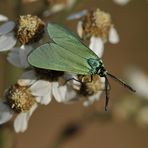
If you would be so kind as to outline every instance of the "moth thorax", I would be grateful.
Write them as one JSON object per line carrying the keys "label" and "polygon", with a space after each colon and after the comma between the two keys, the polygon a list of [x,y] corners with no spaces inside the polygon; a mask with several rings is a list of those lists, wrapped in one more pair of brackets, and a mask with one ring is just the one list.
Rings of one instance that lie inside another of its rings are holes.
{"label": "moth thorax", "polygon": [[25,16],[20,16],[18,20],[17,21],[15,31],[16,29],[16,36],[20,42],[21,44],[25,44],[32,43],[36,42],[40,40],[44,32],[44,28],[45,24],[41,19],[36,16],[28,15],[23,15]]}
{"label": "moth thorax", "polygon": [[109,13],[104,12],[99,9],[94,10],[96,11],[92,11],[88,12],[88,13],[84,18],[82,25],[83,31],[83,36],[86,37],[96,36],[101,37],[105,42],[107,39],[107,38],[110,28],[112,24],[111,23],[111,17]]}
{"label": "moth thorax", "polygon": [[98,70],[98,75],[101,77],[105,77],[107,74],[107,72],[105,68],[103,67],[105,66],[100,66]]}
{"label": "moth thorax", "polygon": [[32,96],[31,91],[27,88],[29,87],[23,86],[19,86],[18,84],[14,84],[16,85],[11,86],[6,92],[5,96],[7,101],[7,103],[10,107],[11,108],[15,111],[19,113],[22,112],[29,111],[32,106],[35,102],[35,98]]}

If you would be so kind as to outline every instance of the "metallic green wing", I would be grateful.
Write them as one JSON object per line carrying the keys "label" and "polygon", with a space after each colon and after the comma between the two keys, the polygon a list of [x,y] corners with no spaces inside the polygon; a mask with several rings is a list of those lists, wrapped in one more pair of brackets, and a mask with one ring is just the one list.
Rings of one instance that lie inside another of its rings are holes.
{"label": "metallic green wing", "polygon": [[99,59],[99,57],[91,50],[87,47],[81,42],[79,37],[71,31],[69,29],[57,24],[52,23],[48,23],[47,30],[50,37],[55,43],[62,47],[66,50],[70,51],[73,54],[75,54],[82,57],[87,59],[91,58],[95,59]]}
{"label": "metallic green wing", "polygon": [[40,68],[51,70],[64,71],[72,73],[85,75],[90,74],[91,74],[91,68],[86,59],[82,57],[77,54],[71,53],[71,50],[68,50],[54,43],[50,43],[49,45],[48,43],[39,47],[33,51],[31,53],[28,57],[28,62],[33,66]]}

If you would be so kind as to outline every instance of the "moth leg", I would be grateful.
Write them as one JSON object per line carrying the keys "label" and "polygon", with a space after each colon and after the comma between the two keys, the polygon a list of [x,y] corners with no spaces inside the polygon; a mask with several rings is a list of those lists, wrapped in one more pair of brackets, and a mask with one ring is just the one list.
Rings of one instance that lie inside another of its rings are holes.
{"label": "moth leg", "polygon": [[105,107],[105,111],[109,110],[107,109],[109,101],[109,91],[108,90],[109,82],[106,76],[105,79],[105,92],[106,96]]}

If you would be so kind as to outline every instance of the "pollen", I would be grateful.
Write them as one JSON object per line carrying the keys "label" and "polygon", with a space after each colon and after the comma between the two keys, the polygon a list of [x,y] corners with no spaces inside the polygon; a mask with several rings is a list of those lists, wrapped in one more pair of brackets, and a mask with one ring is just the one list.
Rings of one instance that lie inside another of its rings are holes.
{"label": "pollen", "polygon": [[27,88],[29,87],[22,86],[18,86],[20,85],[16,84],[12,86],[7,90],[7,91],[5,95],[8,104],[12,109],[18,113],[22,112],[29,111],[32,106],[35,102],[35,100],[31,93],[31,91]]}
{"label": "pollen", "polygon": [[16,36],[22,45],[23,44],[27,44],[36,42],[40,40],[44,32],[44,28],[45,24],[41,19],[36,16],[33,16],[29,14],[27,15],[20,16],[18,20],[17,21],[15,31],[16,29]]}
{"label": "pollen", "polygon": [[97,10],[93,11],[88,12],[88,13],[84,18],[82,25],[83,31],[83,37],[86,38],[90,38],[92,36],[101,37],[105,42],[107,39],[107,37],[111,26],[112,26],[111,22],[111,18],[110,14],[100,10],[101,9],[95,9]]}
{"label": "pollen", "polygon": [[92,95],[98,92],[99,91],[103,91],[104,87],[104,82],[102,82],[102,81],[98,75],[93,75],[92,79],[92,81],[90,76],[85,76],[81,79],[82,83],[81,90],[80,88],[80,93],[86,96],[87,95]]}

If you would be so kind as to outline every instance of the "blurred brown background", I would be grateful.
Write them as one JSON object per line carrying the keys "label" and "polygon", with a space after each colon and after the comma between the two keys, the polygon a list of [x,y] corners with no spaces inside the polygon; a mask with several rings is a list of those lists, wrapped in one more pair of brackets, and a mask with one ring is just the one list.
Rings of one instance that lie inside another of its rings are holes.
{"label": "blurred brown background", "polygon": [[[83,115],[88,113],[93,110],[93,106],[99,110],[104,111],[103,106],[99,101],[95,105],[87,108],[83,107],[82,102],[78,102],[68,105],[60,104],[53,100],[48,106],[42,106],[37,109],[31,118],[28,130],[22,134],[12,134],[15,141],[14,148],[48,148],[52,147],[69,148],[91,148],[89,147],[98,148],[148,148],[148,128],[140,128],[132,122],[118,122],[114,121],[102,122],[101,119],[96,121],[88,122],[80,130],[77,134],[66,140],[58,146],[54,145],[61,131],[68,123],[79,122],[83,117]],[[84,9],[92,9],[99,8],[110,13],[114,24],[118,31],[120,38],[120,43],[116,45],[106,44],[105,47],[105,53],[103,59],[107,69],[112,73],[124,79],[124,73],[126,68],[130,65],[137,65],[147,72],[148,64],[147,59],[148,51],[148,1],[144,0],[133,0],[125,6],[120,6],[114,3],[110,0],[82,0],[77,2],[71,10],[65,10],[49,17],[49,21],[55,21],[64,23],[75,30],[76,26],[76,21],[67,22],[65,18],[70,14]],[[30,13],[37,15],[45,8],[44,2],[40,0],[40,1],[29,4],[25,4],[19,8],[21,1],[17,0],[12,1],[10,0],[0,0],[0,13],[9,17],[10,19],[15,20],[17,15]],[[4,89],[11,84],[14,83],[19,76],[20,71],[9,65],[6,60],[6,53],[0,53],[0,96],[2,97]],[[115,99],[119,99],[125,93],[130,93],[115,82],[111,80],[112,89],[110,93],[110,111]],[[103,100],[105,96],[103,94],[101,98]],[[104,114],[110,114],[109,111]]]}

